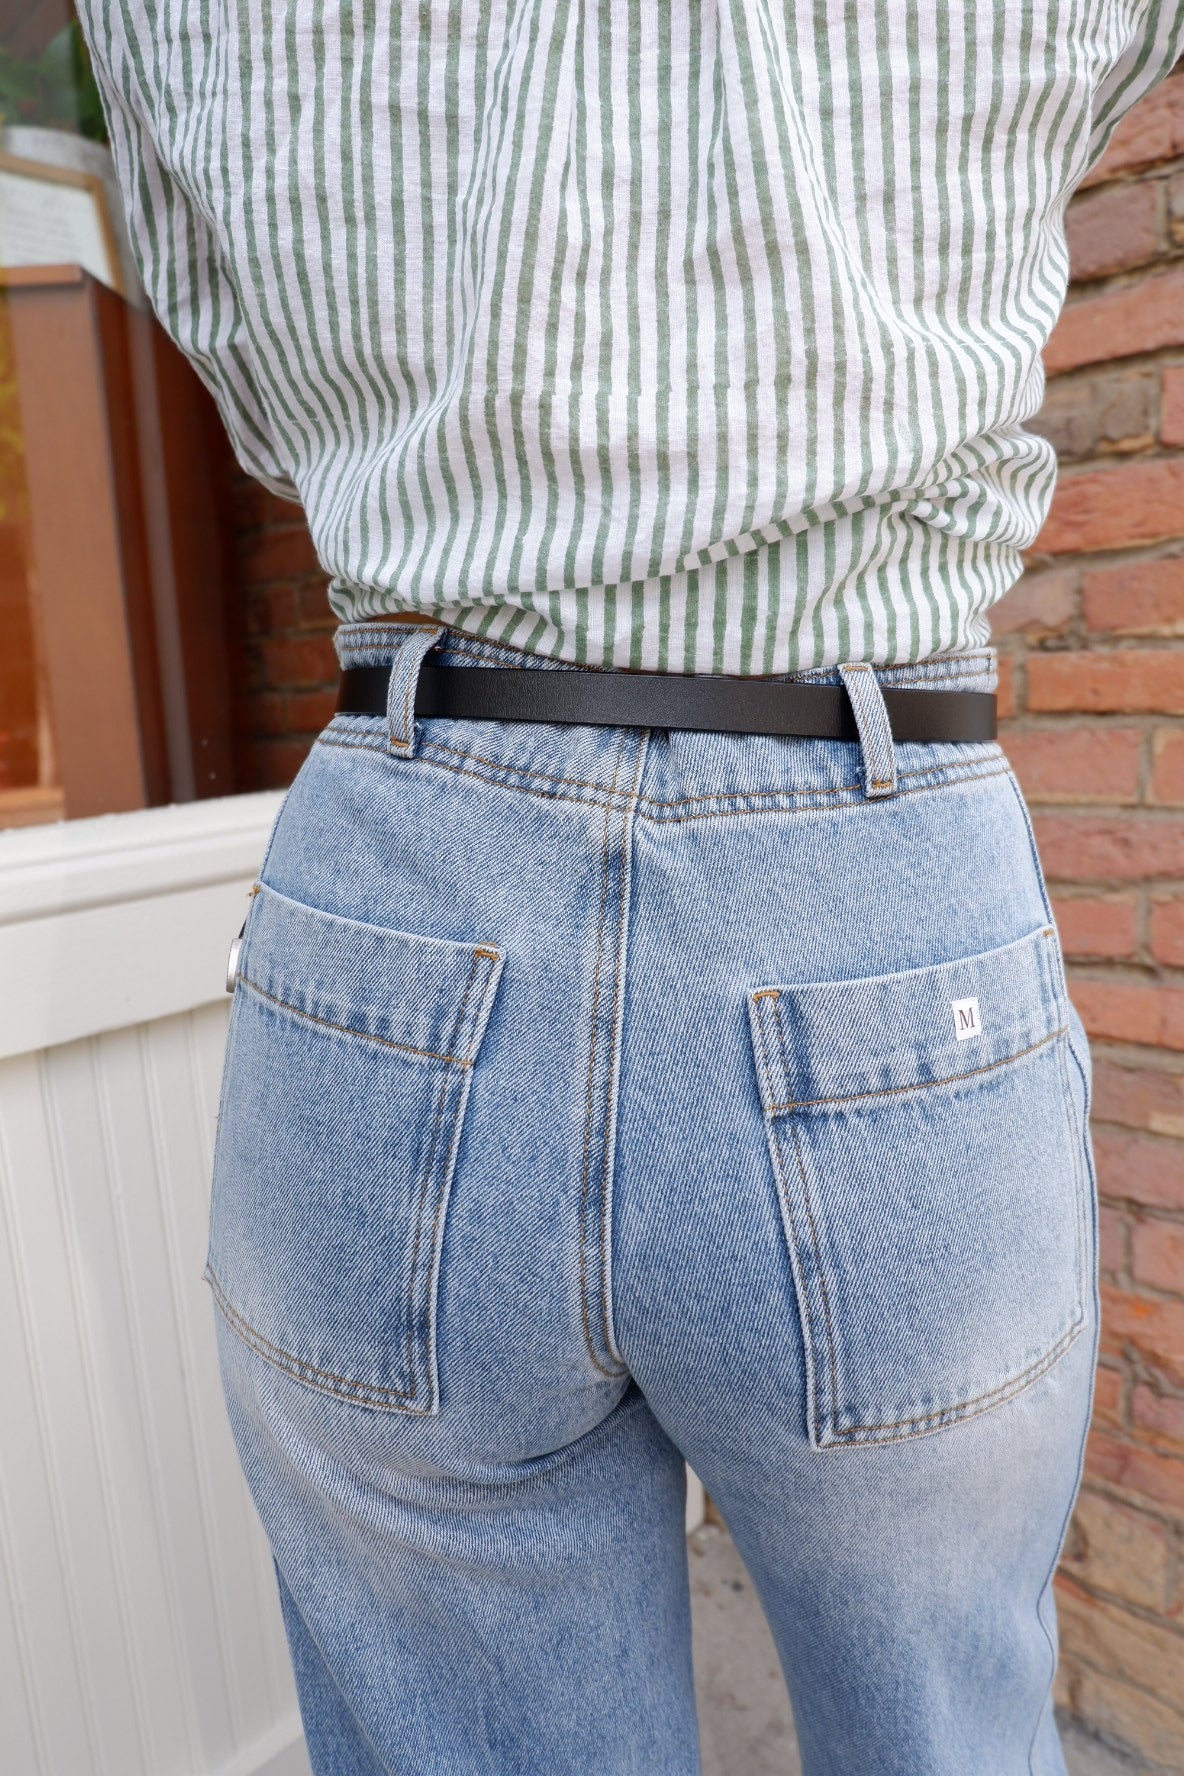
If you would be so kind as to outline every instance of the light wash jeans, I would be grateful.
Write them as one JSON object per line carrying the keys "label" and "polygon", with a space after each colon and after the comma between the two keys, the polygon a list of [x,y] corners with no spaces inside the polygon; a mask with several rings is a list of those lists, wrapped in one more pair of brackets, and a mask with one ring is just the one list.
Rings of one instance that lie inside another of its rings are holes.
{"label": "light wash jeans", "polygon": [[340,662],[392,665],[386,716],[334,715],[300,768],[271,831],[239,956],[218,1116],[208,1261],[226,1400],[240,1457],[271,1546],[312,1764],[318,1776],[689,1776],[698,1769],[684,1530],[684,1457],[705,1481],[747,1563],[777,1641],[809,1776],[1063,1776],[1051,1701],[1057,1635],[1051,1581],[1078,1482],[1096,1358],[1096,1205],[1087,1123],[1089,1065],[1022,796],[998,745],[891,745],[879,684],[994,686],[992,651],[853,674],[862,742],[412,717],[420,661],[532,663],[514,650],[427,627],[356,621],[335,632]]}

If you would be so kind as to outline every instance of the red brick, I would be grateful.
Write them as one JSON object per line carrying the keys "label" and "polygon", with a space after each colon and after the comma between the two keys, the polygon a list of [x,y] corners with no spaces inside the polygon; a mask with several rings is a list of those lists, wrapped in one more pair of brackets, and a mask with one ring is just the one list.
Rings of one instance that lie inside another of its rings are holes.
{"label": "red brick", "polygon": [[318,735],[334,714],[337,691],[335,685],[323,689],[295,692],[289,698],[289,721],[292,732],[301,735]]}
{"label": "red brick", "polygon": [[1172,557],[1162,560],[1135,563],[1087,573],[1083,582],[1082,601],[1084,619],[1089,629],[1122,634],[1184,636],[1184,557]]}
{"label": "red brick", "polygon": [[1117,651],[1034,654],[1028,660],[1028,704],[1032,711],[1184,713],[1184,649],[1127,649]]}
{"label": "red brick", "polygon": [[245,690],[253,695],[268,688],[261,647],[259,643],[244,637],[238,648],[238,663],[240,679]]}
{"label": "red brick", "polygon": [[1140,100],[1117,126],[1100,161],[1081,183],[1081,189],[1098,184],[1135,169],[1184,154],[1184,76],[1174,74]]}
{"label": "red brick", "polygon": [[1075,1717],[1079,1716],[1079,1711],[1076,1701],[1080,1686],[1080,1668],[1073,1662],[1059,1655],[1054,1675],[1053,1696],[1055,1705]]}
{"label": "red brick", "polygon": [[1168,1605],[1173,1551],[1169,1531],[1161,1521],[1141,1510],[1120,1503],[1086,1488],[1079,1494],[1061,1565],[1061,1572],[1114,1597],[1152,1611],[1163,1612]]}
{"label": "red brick", "polygon": [[307,741],[289,739],[252,741],[244,749],[244,763],[245,789],[286,788],[291,784],[308,754],[309,746]]}
{"label": "red brick", "polygon": [[1020,701],[1014,660],[1003,654],[998,661],[997,708],[999,720],[1006,720],[1014,717],[1019,707]]}
{"label": "red brick", "polygon": [[[1136,1223],[1132,1230],[1132,1275],[1135,1281],[1172,1293],[1184,1294],[1184,1225],[1164,1221],[1154,1217]],[[1184,1165],[1184,1149],[1180,1159]]]}
{"label": "red brick", "polygon": [[1102,1203],[1099,1207],[1099,1262],[1103,1270],[1120,1276],[1125,1270],[1127,1262],[1126,1249],[1127,1242],[1126,1238],[1127,1226],[1125,1217],[1120,1210]]}
{"label": "red brick", "polygon": [[1151,910],[1150,925],[1151,952],[1155,960],[1167,966],[1184,967],[1184,899],[1173,899],[1154,903]]}
{"label": "red brick", "polygon": [[1063,309],[1043,354],[1044,368],[1049,376],[1089,363],[1102,362],[1184,344],[1184,267],[1176,267],[1114,290],[1109,290],[1073,301]]}
{"label": "red brick", "polygon": [[253,635],[270,636],[293,628],[297,620],[297,606],[293,589],[285,585],[250,586],[246,596],[245,605],[248,632]]}
{"label": "red brick", "polygon": [[282,736],[287,730],[287,705],[285,697],[280,692],[258,691],[252,696],[250,705],[252,733],[260,738],[272,738]]}
{"label": "red brick", "polygon": [[310,533],[305,525],[293,525],[290,520],[286,525],[270,527],[251,539],[244,551],[241,567],[244,578],[251,582],[258,583],[276,579],[289,579],[321,571]]}
{"label": "red brick", "polygon": [[1096,1053],[1093,1057],[1093,1113],[1095,1120],[1111,1122],[1165,1136],[1184,1138],[1184,1073],[1158,1068],[1127,1067]]}
{"label": "red brick", "polygon": [[1039,413],[1029,422],[1029,429],[1052,443],[1060,463],[1147,449],[1154,445],[1160,400],[1160,376],[1157,368],[1135,365],[1129,360],[1119,360],[1119,368],[1098,365],[1069,377],[1053,378],[1047,386]]}
{"label": "red brick", "polygon": [[1158,1440],[1177,1445],[1184,1451],[1184,1398],[1157,1392],[1141,1381],[1133,1389],[1131,1403],[1132,1422],[1137,1429]]}
{"label": "red brick", "polygon": [[300,521],[300,515],[294,512],[293,502],[275,493],[241,469],[234,467],[232,491],[240,530],[247,532],[271,528],[287,528]]}
{"label": "red brick", "polygon": [[1037,810],[1033,817],[1040,856],[1048,879],[1060,882],[1095,883],[1184,876],[1184,822],[1151,814],[1117,811],[1110,816],[1071,811],[1057,812]]}
{"label": "red brick", "polygon": [[1164,369],[1162,377],[1160,436],[1162,443],[1169,446],[1184,446],[1184,366],[1172,366]]}
{"label": "red brick", "polygon": [[1171,1625],[1148,1620],[1134,1614],[1121,1604],[1094,1597],[1065,1573],[1057,1580],[1057,1610],[1062,1648],[1069,1657],[1118,1675],[1144,1688],[1152,1686],[1162,1695],[1178,1699],[1184,1692],[1184,1639]]}
{"label": "red brick", "polygon": [[332,646],[321,638],[297,636],[265,640],[260,646],[265,683],[272,688],[287,690],[308,687],[322,688],[336,678],[338,670]]}
{"label": "red brick", "polygon": [[1139,796],[1142,737],[1141,730],[1093,724],[1009,731],[1004,745],[1028,801],[1085,801],[1136,802]]}
{"label": "red brick", "polygon": [[1077,281],[1144,264],[1155,257],[1160,247],[1160,193],[1157,182],[1149,182],[1084,193],[1072,201],[1066,215],[1066,235],[1070,253],[1071,277]]}
{"label": "red brick", "polygon": [[1054,911],[1065,956],[1077,959],[1133,959],[1136,950],[1138,904],[1133,896],[1077,896],[1054,896]]}
{"label": "red brick", "polygon": [[991,607],[990,616],[993,635],[997,636],[1011,633],[1050,634],[1063,630],[1073,620],[1077,573],[1072,569],[1025,572],[1003,599]]}
{"label": "red brick", "polygon": [[1184,1211],[1184,1151],[1177,1142],[1095,1125],[1092,1129],[1092,1139],[1099,1177],[1099,1189],[1104,1196],[1127,1198],[1149,1207]]}
{"label": "red brick", "polygon": [[[1184,988],[1161,983],[1084,978],[1075,974],[1070,993],[1089,1035],[1110,1039],[1184,1051]],[[1184,1166],[1184,1154],[1179,1161]]]}
{"label": "red brick", "polygon": [[1102,1340],[1104,1346],[1112,1355],[1122,1355],[1128,1346],[1136,1351],[1141,1359],[1162,1373],[1173,1386],[1184,1386],[1184,1301],[1165,1300],[1122,1290],[1109,1283],[1103,1283]]}
{"label": "red brick", "polygon": [[[1063,473],[1058,481],[1048,518],[1032,546],[1034,551],[1051,555],[1123,548],[1177,538],[1184,534],[1184,458],[1174,457],[1125,459],[1107,467]],[[1184,280],[1178,293],[1184,311]]]}
{"label": "red brick", "polygon": [[1184,731],[1176,729],[1161,729],[1155,734],[1152,753],[1152,770],[1149,793],[1149,800],[1156,804],[1184,807]]}
{"label": "red brick", "polygon": [[327,602],[327,583],[322,579],[300,585],[296,590],[299,626],[306,631],[322,632],[331,636],[339,621]]}
{"label": "red brick", "polygon": [[1184,1458],[1161,1450],[1134,1444],[1098,1427],[1090,1433],[1087,1444],[1085,1470],[1089,1478],[1103,1482],[1172,1511],[1184,1511]]}
{"label": "red brick", "polygon": [[[1136,1769],[1179,1770],[1180,1751],[1184,1740],[1184,1715],[1173,1704],[1179,1700],[1167,1689],[1159,1696],[1148,1694],[1147,1686],[1156,1682],[1155,1666],[1146,1667],[1138,1684],[1086,1666],[1079,1667],[1074,1693],[1074,1713],[1094,1732],[1132,1756]],[[1110,1758],[1106,1758],[1107,1767],[1116,1767]]]}
{"label": "red brick", "polygon": [[1093,1419],[1095,1423],[1117,1427],[1120,1423],[1124,1377],[1122,1371],[1099,1364],[1096,1371],[1093,1404]]}

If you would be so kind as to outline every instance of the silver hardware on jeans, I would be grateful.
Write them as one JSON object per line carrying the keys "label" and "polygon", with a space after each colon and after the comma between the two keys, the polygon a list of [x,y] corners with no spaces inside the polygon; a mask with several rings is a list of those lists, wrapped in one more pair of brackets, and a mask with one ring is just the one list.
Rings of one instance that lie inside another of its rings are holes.
{"label": "silver hardware on jeans", "polygon": [[237,936],[233,939],[229,949],[226,982],[226,989],[228,993],[233,993],[237,972],[238,957],[240,953],[246,920],[245,918]]}

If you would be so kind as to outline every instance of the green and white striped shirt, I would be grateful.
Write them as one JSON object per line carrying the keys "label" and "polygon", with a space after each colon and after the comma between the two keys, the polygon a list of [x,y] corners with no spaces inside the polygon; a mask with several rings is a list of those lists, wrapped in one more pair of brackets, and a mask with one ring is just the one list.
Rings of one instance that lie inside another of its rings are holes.
{"label": "green and white striped shirt", "polygon": [[987,609],[1013,582],[1048,509],[1056,468],[1051,446],[1023,429],[1043,399],[1042,352],[1067,289],[1064,205],[1124,112],[1184,54],[1184,0],[78,0],[108,120],[135,251],[153,308],[215,395],[241,464],[277,493],[302,503],[340,620],[405,609],[568,661],[686,672],[773,673],[854,660],[902,662],[987,641]]}

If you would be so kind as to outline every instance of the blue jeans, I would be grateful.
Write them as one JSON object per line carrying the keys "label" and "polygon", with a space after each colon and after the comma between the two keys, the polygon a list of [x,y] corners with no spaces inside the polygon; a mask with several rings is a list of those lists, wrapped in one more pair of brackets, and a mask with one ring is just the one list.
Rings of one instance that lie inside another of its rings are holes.
{"label": "blue jeans", "polygon": [[880,684],[993,686],[992,651],[848,674],[862,722],[859,742],[412,717],[421,659],[581,670],[431,627],[357,620],[336,630],[339,661],[391,665],[387,714],[333,716],[309,752],[274,821],[239,956],[219,1105],[208,1257],[226,1401],[239,1454],[272,1550],[312,1764],[318,1776],[687,1775],[698,1770],[684,1530],[684,1457],[703,1479],[745,1559],[776,1637],[809,1776],[1063,1776],[1051,1701],[1057,1635],[1051,1581],[1078,1483],[1096,1356],[1096,1204],[1087,1122],[1090,1066],[1021,793],[997,744],[892,744]]}

